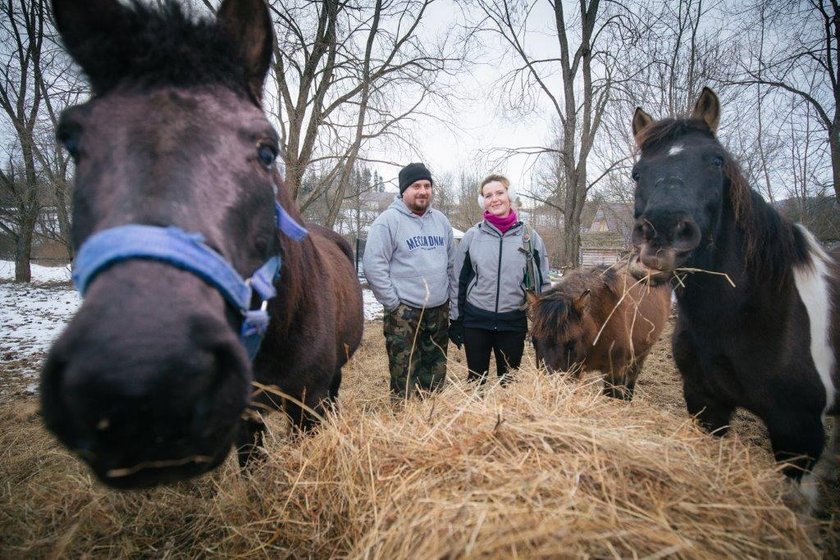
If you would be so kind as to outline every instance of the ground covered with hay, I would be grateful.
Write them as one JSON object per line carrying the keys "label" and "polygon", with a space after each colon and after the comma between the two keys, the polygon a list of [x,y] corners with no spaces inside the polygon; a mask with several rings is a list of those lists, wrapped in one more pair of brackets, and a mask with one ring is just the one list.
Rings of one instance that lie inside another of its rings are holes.
{"label": "ground covered with hay", "polygon": [[42,429],[35,398],[21,393],[0,403],[0,556],[7,558],[232,557],[255,558],[540,558],[588,557],[597,558],[817,558],[837,555],[837,520],[800,518],[781,502],[785,486],[767,448],[765,434],[753,417],[739,415],[732,435],[720,440],[701,433],[687,417],[666,339],[657,345],[642,374],[632,404],[601,397],[597,378],[576,382],[539,372],[527,357],[513,384],[503,387],[491,383],[479,389],[467,383],[463,355],[453,351],[446,390],[432,398],[393,405],[387,395],[387,369],[381,323],[370,322],[360,351],[345,371],[340,410],[313,436],[290,440],[278,415],[273,416],[265,461],[248,477],[241,477],[232,459],[212,475],[167,488],[124,493],[104,489]]}

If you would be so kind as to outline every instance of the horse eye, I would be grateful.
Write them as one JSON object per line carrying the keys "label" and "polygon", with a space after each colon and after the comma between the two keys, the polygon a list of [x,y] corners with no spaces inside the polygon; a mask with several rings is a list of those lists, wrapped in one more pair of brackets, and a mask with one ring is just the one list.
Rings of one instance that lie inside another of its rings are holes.
{"label": "horse eye", "polygon": [[74,161],[78,161],[79,149],[79,143],[77,135],[63,132],[58,135],[58,140]]}
{"label": "horse eye", "polygon": [[272,165],[278,155],[278,151],[276,147],[267,143],[260,143],[257,148],[257,155],[259,160],[264,166],[268,167]]}
{"label": "horse eye", "polygon": [[717,167],[722,167],[724,163],[724,160],[722,156],[716,155],[712,158],[712,163]]}

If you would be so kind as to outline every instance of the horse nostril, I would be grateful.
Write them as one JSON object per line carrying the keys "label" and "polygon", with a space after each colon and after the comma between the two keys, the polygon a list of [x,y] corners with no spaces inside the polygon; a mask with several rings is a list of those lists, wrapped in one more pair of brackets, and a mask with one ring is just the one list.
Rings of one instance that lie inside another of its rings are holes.
{"label": "horse nostril", "polygon": [[681,250],[690,250],[697,246],[700,240],[700,234],[699,229],[693,221],[689,219],[685,219],[677,222],[672,231],[673,237],[673,244],[676,249]]}
{"label": "horse nostril", "polygon": [[648,241],[656,237],[656,230],[649,221],[645,220],[636,223],[631,234],[633,243],[638,244]]}

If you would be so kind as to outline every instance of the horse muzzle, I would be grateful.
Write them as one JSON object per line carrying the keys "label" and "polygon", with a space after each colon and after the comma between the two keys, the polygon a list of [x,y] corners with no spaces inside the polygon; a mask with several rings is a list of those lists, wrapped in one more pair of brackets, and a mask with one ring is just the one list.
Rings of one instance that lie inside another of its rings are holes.
{"label": "horse muzzle", "polygon": [[187,272],[152,261],[129,261],[115,266],[93,284],[82,307],[50,351],[41,377],[42,412],[47,428],[90,466],[98,478],[108,486],[119,488],[142,488],[184,479],[204,473],[222,462],[235,442],[243,412],[249,400],[252,374],[247,355],[234,327],[226,317],[224,300],[215,290]]}
{"label": "horse muzzle", "polygon": [[665,258],[661,255],[652,257],[642,258],[641,250],[638,250],[631,258],[628,266],[628,270],[635,279],[642,281],[651,286],[658,286],[667,283],[670,279],[675,268],[674,262],[674,258]]}
{"label": "horse muzzle", "polygon": [[667,282],[678,268],[689,259],[693,251],[699,246],[701,239],[701,229],[689,215],[681,213],[673,214],[662,211],[648,212],[639,218],[634,226],[631,237],[636,252],[631,259],[628,269],[632,276],[638,280],[643,280],[654,286]]}

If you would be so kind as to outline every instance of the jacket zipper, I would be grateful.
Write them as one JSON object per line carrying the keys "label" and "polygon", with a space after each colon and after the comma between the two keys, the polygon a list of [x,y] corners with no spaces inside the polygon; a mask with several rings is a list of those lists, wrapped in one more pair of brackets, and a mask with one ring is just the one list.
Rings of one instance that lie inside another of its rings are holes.
{"label": "jacket zipper", "polygon": [[504,235],[501,235],[499,243],[499,254],[497,270],[497,278],[495,307],[494,326],[494,330],[498,331],[498,306],[500,294],[500,280],[501,276],[502,256],[502,252],[504,240]]}

